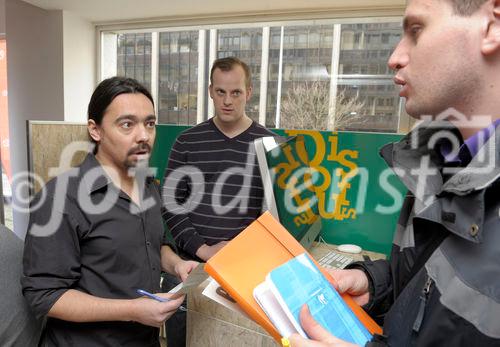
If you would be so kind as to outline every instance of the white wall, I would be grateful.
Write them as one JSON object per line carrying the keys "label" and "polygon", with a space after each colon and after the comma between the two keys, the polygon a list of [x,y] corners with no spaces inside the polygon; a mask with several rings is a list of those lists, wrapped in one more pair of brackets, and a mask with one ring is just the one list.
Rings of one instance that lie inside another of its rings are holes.
{"label": "white wall", "polygon": [[85,122],[87,118],[87,107],[93,90],[95,86],[96,72],[95,66],[96,56],[96,35],[94,27],[91,23],[72,13],[67,11],[63,11],[63,37],[64,71],[64,120],[71,122]]}
{"label": "white wall", "polygon": [[[5,0],[6,25],[8,70],[8,90],[10,143],[11,153],[11,162],[14,176],[28,170],[27,157],[27,143],[26,120],[64,120],[63,41],[63,14],[61,10],[49,11],[40,9],[19,0]],[[28,214],[14,210],[14,232],[20,236],[24,236],[26,231],[28,218]],[[14,203],[22,207],[27,207],[16,197]],[[26,198],[28,193],[26,186],[21,193],[22,198]],[[14,179],[13,193],[19,186]]]}

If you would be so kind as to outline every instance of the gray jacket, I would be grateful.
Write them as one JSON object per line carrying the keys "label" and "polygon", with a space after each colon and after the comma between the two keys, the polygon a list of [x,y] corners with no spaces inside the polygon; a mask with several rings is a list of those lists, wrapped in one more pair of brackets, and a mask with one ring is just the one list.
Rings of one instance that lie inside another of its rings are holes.
{"label": "gray jacket", "polygon": [[0,224],[0,264],[1,268],[0,279],[0,346],[4,347],[15,346],[29,347],[38,345],[42,329],[42,325],[41,320],[37,320],[29,307],[22,294],[20,280],[22,272],[23,241],[16,236],[12,231]]}
{"label": "gray jacket", "polygon": [[[388,145],[382,149],[381,154],[391,168],[398,172],[402,181],[409,190],[402,209],[396,232],[390,261],[357,263],[353,266],[361,267],[371,278],[371,300],[366,309],[384,324],[387,345],[397,346],[500,346],[500,128],[494,134],[465,168],[458,168],[452,173],[445,165],[434,141],[437,135],[445,129],[455,135],[459,132],[449,124],[433,122],[421,125],[397,143]],[[422,163],[428,164],[426,170],[432,174],[424,179],[416,175]]]}

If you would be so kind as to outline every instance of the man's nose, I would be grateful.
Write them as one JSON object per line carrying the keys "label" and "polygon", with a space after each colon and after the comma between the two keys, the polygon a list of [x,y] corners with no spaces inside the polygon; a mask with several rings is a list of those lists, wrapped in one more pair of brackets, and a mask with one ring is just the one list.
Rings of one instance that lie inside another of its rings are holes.
{"label": "man's nose", "polygon": [[395,71],[399,70],[403,68],[408,65],[409,61],[409,55],[407,50],[403,41],[400,41],[400,42],[395,49],[390,57],[388,61],[388,64],[389,68]]}
{"label": "man's nose", "polygon": [[228,94],[226,94],[223,99],[224,104],[226,105],[230,105],[232,102],[231,96]]}
{"label": "man's nose", "polygon": [[145,125],[142,125],[138,127],[137,140],[137,142],[148,142],[150,138],[150,134],[149,134],[148,130]]}

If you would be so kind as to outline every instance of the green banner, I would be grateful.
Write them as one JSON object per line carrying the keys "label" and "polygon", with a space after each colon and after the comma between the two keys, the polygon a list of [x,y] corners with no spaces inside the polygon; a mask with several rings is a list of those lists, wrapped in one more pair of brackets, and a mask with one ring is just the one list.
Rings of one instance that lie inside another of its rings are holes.
{"label": "green banner", "polygon": [[[322,218],[322,237],[326,242],[335,244],[354,243],[367,250],[389,254],[396,223],[403,198],[406,191],[403,185],[387,166],[377,152],[386,143],[398,141],[402,136],[393,134],[346,132],[325,132],[306,130],[289,130],[275,129],[275,133],[282,136],[304,135],[309,165],[318,173],[319,177],[314,183],[317,195],[319,213]],[[152,155],[151,165],[158,168],[157,176],[161,181],[167,163],[170,151],[176,138],[188,126],[158,125],[156,142]],[[289,160],[301,160],[300,156]]]}

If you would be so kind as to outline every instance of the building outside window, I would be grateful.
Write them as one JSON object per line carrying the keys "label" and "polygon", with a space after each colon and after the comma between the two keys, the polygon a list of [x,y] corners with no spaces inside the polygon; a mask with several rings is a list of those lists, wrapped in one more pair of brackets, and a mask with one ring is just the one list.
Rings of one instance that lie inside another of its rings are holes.
{"label": "building outside window", "polygon": [[161,32],[159,35],[159,58],[158,111],[158,122],[168,124],[183,124],[192,125],[196,124],[197,115],[198,45],[198,31],[180,31],[178,32]]}
{"label": "building outside window", "polygon": [[[411,124],[392,80],[393,75],[387,66],[387,61],[400,38],[401,26],[399,18],[353,20],[337,23],[333,20],[278,24],[226,25],[220,28],[207,26],[188,30],[180,28],[159,29],[141,33],[118,33],[114,39],[116,44],[104,44],[103,65],[108,65],[116,59],[116,74],[134,77],[151,89],[157,108],[159,123],[193,125],[212,116],[208,94],[210,65],[217,57],[236,56],[249,64],[253,77],[253,95],[247,106],[247,114],[253,119],[268,127],[302,127],[301,122],[292,125],[294,116],[290,110],[300,108],[305,110],[305,117],[316,115],[320,121],[304,125],[320,130],[332,129],[343,130],[390,132],[405,132]],[[308,109],[304,104],[311,103],[323,106]],[[299,98],[305,102],[297,108],[296,103]],[[111,34],[103,30],[102,35],[109,38]]]}
{"label": "building outside window", "polygon": [[387,65],[388,60],[401,35],[400,23],[366,23],[364,24],[348,24],[342,25],[339,65],[339,88],[348,98],[356,98],[363,106],[356,111],[358,117],[343,129],[348,130],[355,130],[389,132],[397,132],[398,128],[400,112],[400,100],[397,89],[392,80],[393,75]]}
{"label": "building outside window", "polygon": [[[329,95],[330,73],[332,61],[333,33],[334,25],[291,26],[282,28],[278,27],[271,28],[268,93],[268,99],[266,121],[266,126],[275,128],[277,119],[279,124],[283,104],[286,104],[288,98],[297,97],[301,98],[304,96],[292,91],[301,90],[307,95],[308,82],[318,82],[322,91]],[[287,121],[279,126],[289,127],[292,120],[287,117]],[[280,113],[277,118],[278,107],[280,107]],[[280,59],[281,61],[281,75],[280,72]],[[302,87],[307,89],[298,89]]]}
{"label": "building outside window", "polygon": [[151,87],[151,49],[152,45],[151,38],[151,33],[139,33],[135,34],[119,34],[117,37],[117,75],[134,78],[144,85],[149,88]]}

